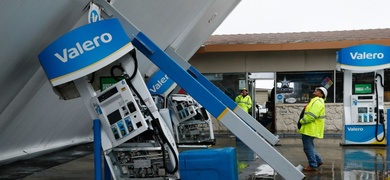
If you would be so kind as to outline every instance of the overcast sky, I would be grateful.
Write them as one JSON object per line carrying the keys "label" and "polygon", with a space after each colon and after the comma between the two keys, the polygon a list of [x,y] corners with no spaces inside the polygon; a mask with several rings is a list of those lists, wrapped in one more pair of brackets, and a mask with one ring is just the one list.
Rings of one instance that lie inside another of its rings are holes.
{"label": "overcast sky", "polygon": [[236,34],[259,33],[294,32],[322,31],[339,30],[367,29],[386,28],[390,28],[390,0],[242,0],[213,34]]}

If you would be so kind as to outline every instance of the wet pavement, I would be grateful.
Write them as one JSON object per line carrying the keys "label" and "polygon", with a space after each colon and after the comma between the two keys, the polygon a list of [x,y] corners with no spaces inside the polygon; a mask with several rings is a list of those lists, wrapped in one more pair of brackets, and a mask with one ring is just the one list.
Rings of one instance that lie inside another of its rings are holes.
{"label": "wet pavement", "polygon": [[[340,146],[341,141],[341,135],[327,135],[324,139],[316,139],[315,142],[317,151],[321,156],[325,163],[315,172],[304,172],[305,178],[310,180],[329,179],[361,180],[362,179],[389,179],[390,163],[390,156],[385,146]],[[94,179],[93,144],[85,144],[28,160],[21,161],[6,165],[0,166],[0,179],[46,180],[51,179],[63,180],[68,179]],[[216,134],[216,145],[210,148],[235,147],[239,164],[239,180],[260,179],[284,179],[267,164],[257,155],[244,144],[234,136],[230,134]],[[273,147],[295,166],[301,165],[307,167],[307,160],[302,148],[301,140],[299,135],[281,135],[279,143]],[[179,149],[184,152],[187,149]]]}

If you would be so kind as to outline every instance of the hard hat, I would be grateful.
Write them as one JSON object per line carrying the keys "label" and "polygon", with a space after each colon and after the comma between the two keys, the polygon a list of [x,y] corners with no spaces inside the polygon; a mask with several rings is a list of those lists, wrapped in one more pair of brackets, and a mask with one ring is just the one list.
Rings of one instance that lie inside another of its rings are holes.
{"label": "hard hat", "polygon": [[248,90],[246,88],[242,88],[241,91],[245,90],[246,91]]}
{"label": "hard hat", "polygon": [[328,92],[327,92],[326,88],[322,87],[318,87],[317,89],[320,89],[322,92],[324,96],[324,100],[327,96]]}

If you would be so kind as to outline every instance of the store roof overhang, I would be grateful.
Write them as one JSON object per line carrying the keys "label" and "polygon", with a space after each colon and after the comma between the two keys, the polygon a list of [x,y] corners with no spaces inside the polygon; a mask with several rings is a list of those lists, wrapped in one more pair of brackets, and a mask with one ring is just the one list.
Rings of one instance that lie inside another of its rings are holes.
{"label": "store roof overhang", "polygon": [[379,39],[375,40],[341,41],[319,42],[310,42],[290,43],[268,44],[212,44],[204,45],[198,49],[197,53],[203,53],[224,52],[242,52],[265,51],[279,51],[302,50],[313,50],[336,49],[341,49],[346,47],[364,44],[377,44],[386,45],[390,46],[390,39]]}

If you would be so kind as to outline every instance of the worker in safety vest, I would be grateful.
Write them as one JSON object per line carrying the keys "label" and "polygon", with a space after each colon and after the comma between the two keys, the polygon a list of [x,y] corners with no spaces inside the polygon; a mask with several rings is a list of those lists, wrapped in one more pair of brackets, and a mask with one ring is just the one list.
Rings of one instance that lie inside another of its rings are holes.
{"label": "worker in safety vest", "polygon": [[303,118],[300,119],[299,122],[302,126],[297,130],[302,136],[302,140],[304,151],[308,160],[309,166],[305,167],[302,171],[316,171],[318,167],[320,167],[323,163],[321,158],[315,149],[314,142],[314,138],[323,138],[324,134],[325,120],[325,100],[327,96],[327,92],[326,88],[322,87],[317,87],[313,93],[314,97],[306,106],[304,112]]}
{"label": "worker in safety vest", "polygon": [[241,93],[235,98],[235,101],[238,105],[239,106],[246,112],[248,112],[251,107],[252,107],[252,100],[250,96],[248,95],[247,90],[248,89],[245,88],[241,89]]}

